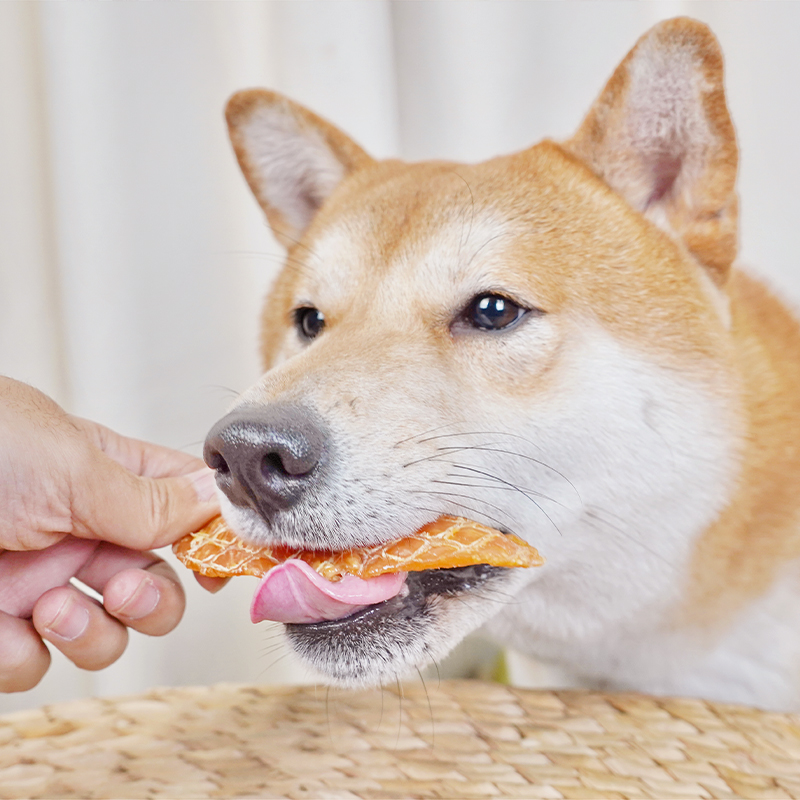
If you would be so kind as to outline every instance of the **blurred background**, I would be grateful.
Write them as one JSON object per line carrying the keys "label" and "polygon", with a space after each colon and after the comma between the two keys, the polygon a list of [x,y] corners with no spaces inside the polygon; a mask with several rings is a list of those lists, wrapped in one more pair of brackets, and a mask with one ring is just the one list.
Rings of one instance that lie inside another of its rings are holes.
{"label": "blurred background", "polygon": [[[800,4],[787,2],[562,2],[330,0],[274,2],[137,3],[0,2],[0,372],[42,388],[66,408],[128,434],[199,454],[207,429],[258,375],[256,318],[282,256],[234,162],[221,112],[231,92],[249,86],[267,86],[285,92],[343,128],[376,157],[477,159],[525,147],[545,136],[566,137],[574,130],[608,76],[640,34],[661,18],[686,14],[709,22],[726,51],[728,96],[741,147],[741,260],[796,304],[800,302],[800,149],[797,144],[800,121]],[[213,598],[186,579],[190,605],[178,631],[160,640],[135,635],[120,662],[100,673],[82,673],[58,655],[42,685],[22,695],[0,695],[0,713],[78,696],[131,693],[153,686],[238,681],[269,682],[313,680],[281,646],[278,630],[248,622],[248,607],[255,580],[239,578]],[[442,669],[449,674],[490,668],[496,655],[477,638]],[[530,683],[555,679],[511,654],[511,680]]]}

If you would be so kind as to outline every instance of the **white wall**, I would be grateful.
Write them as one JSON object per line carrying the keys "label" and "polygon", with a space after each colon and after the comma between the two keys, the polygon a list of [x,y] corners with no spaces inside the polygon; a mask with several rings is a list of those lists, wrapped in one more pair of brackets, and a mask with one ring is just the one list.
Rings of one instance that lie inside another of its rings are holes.
{"label": "white wall", "polygon": [[[800,151],[795,142],[800,123],[800,52],[796,46],[800,4],[758,2],[413,2],[302,0],[292,2],[118,3],[0,3],[0,373],[32,382],[74,411],[133,435],[198,453],[203,436],[234,395],[256,378],[256,312],[281,256],[239,174],[225,136],[221,112],[228,94],[244,86],[265,85],[284,91],[340,125],[377,156],[478,158],[526,146],[544,136],[564,136],[574,129],[612,69],[642,32],[660,18],[686,13],[711,23],[727,56],[729,99],[741,143],[742,256],[793,300],[800,303],[800,224]],[[273,656],[271,635],[246,620],[251,582],[242,578],[212,598],[191,585],[188,616],[175,633],[158,641],[136,636],[121,662],[100,674],[81,673],[60,659],[38,689],[20,696],[0,696],[0,712],[82,694],[135,692],[150,685],[240,680],[298,680],[303,673],[280,649]]]}

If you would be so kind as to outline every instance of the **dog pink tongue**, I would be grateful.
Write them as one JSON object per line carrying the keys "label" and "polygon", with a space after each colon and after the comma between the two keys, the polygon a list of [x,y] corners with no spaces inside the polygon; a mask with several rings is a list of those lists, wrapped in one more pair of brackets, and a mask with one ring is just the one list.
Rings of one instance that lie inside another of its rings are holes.
{"label": "dog pink tongue", "polygon": [[345,575],[338,583],[329,581],[300,559],[289,559],[271,570],[263,577],[256,590],[250,609],[251,619],[254,623],[264,620],[269,620],[286,623],[311,623],[342,618],[367,606],[382,602],[397,595],[405,582],[406,573],[385,574],[365,581],[353,575]]}

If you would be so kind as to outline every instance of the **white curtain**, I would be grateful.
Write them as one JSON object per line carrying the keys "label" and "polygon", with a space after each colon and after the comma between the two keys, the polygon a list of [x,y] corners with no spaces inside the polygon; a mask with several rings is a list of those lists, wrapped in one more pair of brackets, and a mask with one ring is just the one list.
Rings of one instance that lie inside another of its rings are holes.
{"label": "white curtain", "polygon": [[[742,257],[795,302],[800,301],[799,149],[800,4],[760,2],[504,2],[279,0],[268,2],[142,3],[0,3],[0,373],[30,382],[58,399],[67,409],[127,433],[199,454],[205,433],[235,395],[257,377],[257,312],[281,256],[235,165],[221,118],[225,99],[236,89],[260,84],[285,92],[340,125],[375,155],[475,160],[523,147],[545,136],[566,136],[575,128],[607,76],[640,34],[658,19],[686,13],[711,23],[726,52],[729,98],[741,145]],[[0,696],[0,712],[80,695],[134,692],[155,684],[301,680],[303,670],[276,644],[275,631],[249,625],[246,611],[253,583],[241,578],[212,598],[187,581],[190,607],[178,631],[160,640],[135,635],[121,662],[100,673],[82,673],[59,657],[39,688],[20,696]]]}

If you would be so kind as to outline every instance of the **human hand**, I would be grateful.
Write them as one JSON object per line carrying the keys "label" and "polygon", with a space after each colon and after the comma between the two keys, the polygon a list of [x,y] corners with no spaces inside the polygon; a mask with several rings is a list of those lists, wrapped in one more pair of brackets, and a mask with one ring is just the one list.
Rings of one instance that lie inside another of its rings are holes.
{"label": "human hand", "polygon": [[[37,684],[49,667],[50,653],[43,640],[47,640],[80,667],[93,670],[107,666],[121,655],[127,643],[128,627],[150,635],[163,635],[174,628],[183,614],[185,599],[179,580],[169,565],[148,550],[165,545],[198,528],[219,512],[213,474],[199,459],[165,448],[121,436],[97,424],[70,416],[41,392],[11,379],[0,378],[0,691],[24,691]],[[102,606],[68,582],[73,576],[102,595]],[[207,578],[200,583],[213,592],[225,582]]]}

